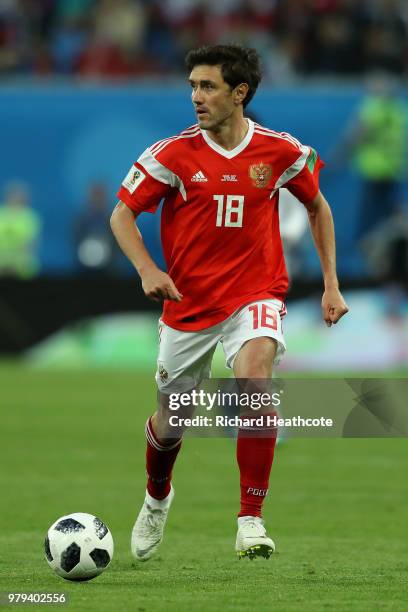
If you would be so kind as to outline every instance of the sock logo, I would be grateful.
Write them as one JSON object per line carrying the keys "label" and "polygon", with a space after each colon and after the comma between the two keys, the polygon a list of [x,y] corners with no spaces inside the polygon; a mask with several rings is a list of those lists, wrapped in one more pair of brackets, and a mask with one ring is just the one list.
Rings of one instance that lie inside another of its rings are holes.
{"label": "sock logo", "polygon": [[262,489],[258,488],[248,487],[246,492],[247,494],[251,494],[255,496],[265,497],[267,495],[268,491],[268,489]]}
{"label": "sock logo", "polygon": [[162,483],[168,481],[170,478],[170,476],[166,476],[161,478],[157,478],[153,477],[147,472],[146,473],[149,479],[150,480],[155,483]]}

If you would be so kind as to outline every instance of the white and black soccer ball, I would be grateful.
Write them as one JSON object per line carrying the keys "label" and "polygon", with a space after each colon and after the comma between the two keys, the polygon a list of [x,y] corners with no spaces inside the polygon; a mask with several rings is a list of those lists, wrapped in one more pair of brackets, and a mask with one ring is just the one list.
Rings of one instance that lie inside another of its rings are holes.
{"label": "white and black soccer ball", "polygon": [[47,533],[44,544],[46,560],[51,568],[60,576],[68,580],[77,581],[89,580],[101,574],[109,565],[113,556],[114,548],[113,540],[110,530],[99,518],[87,513],[73,513],[60,518],[52,524]]}

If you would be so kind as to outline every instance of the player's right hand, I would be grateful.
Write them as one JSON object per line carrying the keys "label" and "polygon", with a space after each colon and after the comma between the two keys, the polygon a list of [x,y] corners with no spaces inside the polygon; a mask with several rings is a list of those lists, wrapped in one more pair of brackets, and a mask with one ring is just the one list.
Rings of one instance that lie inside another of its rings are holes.
{"label": "player's right hand", "polygon": [[183,296],[178,290],[168,274],[156,268],[154,271],[150,271],[142,277],[142,286],[145,294],[151,301],[160,302],[167,299],[179,302],[182,300]]}

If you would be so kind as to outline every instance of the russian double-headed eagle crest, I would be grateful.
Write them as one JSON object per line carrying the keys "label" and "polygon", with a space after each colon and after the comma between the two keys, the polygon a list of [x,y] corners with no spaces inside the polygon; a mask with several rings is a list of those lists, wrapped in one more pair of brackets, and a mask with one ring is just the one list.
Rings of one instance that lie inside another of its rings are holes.
{"label": "russian double-headed eagle crest", "polygon": [[158,371],[159,377],[162,383],[165,383],[168,379],[168,373],[167,371],[161,363],[158,366]]}
{"label": "russian double-headed eagle crest", "polygon": [[272,175],[272,166],[269,164],[264,164],[263,162],[259,162],[251,165],[249,167],[248,173],[254,185],[258,188],[263,188],[267,187]]}

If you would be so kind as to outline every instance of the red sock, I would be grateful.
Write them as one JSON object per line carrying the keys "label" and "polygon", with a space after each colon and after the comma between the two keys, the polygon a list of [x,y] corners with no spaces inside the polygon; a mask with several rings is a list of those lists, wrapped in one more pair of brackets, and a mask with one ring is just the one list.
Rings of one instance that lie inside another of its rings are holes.
{"label": "red sock", "polygon": [[272,429],[261,429],[257,431],[242,429],[240,428],[238,432],[237,445],[237,460],[240,472],[240,487],[241,491],[239,516],[254,516],[261,517],[262,505],[268,491],[270,473],[272,465],[276,440],[276,430]]}
{"label": "red sock", "polygon": [[171,485],[172,470],[177,456],[181,446],[182,439],[170,445],[165,445],[158,440],[153,430],[150,417],[147,422],[145,430],[147,442],[146,457],[146,469],[148,478],[147,485],[147,492],[154,498],[160,500],[165,498],[170,493]]}

